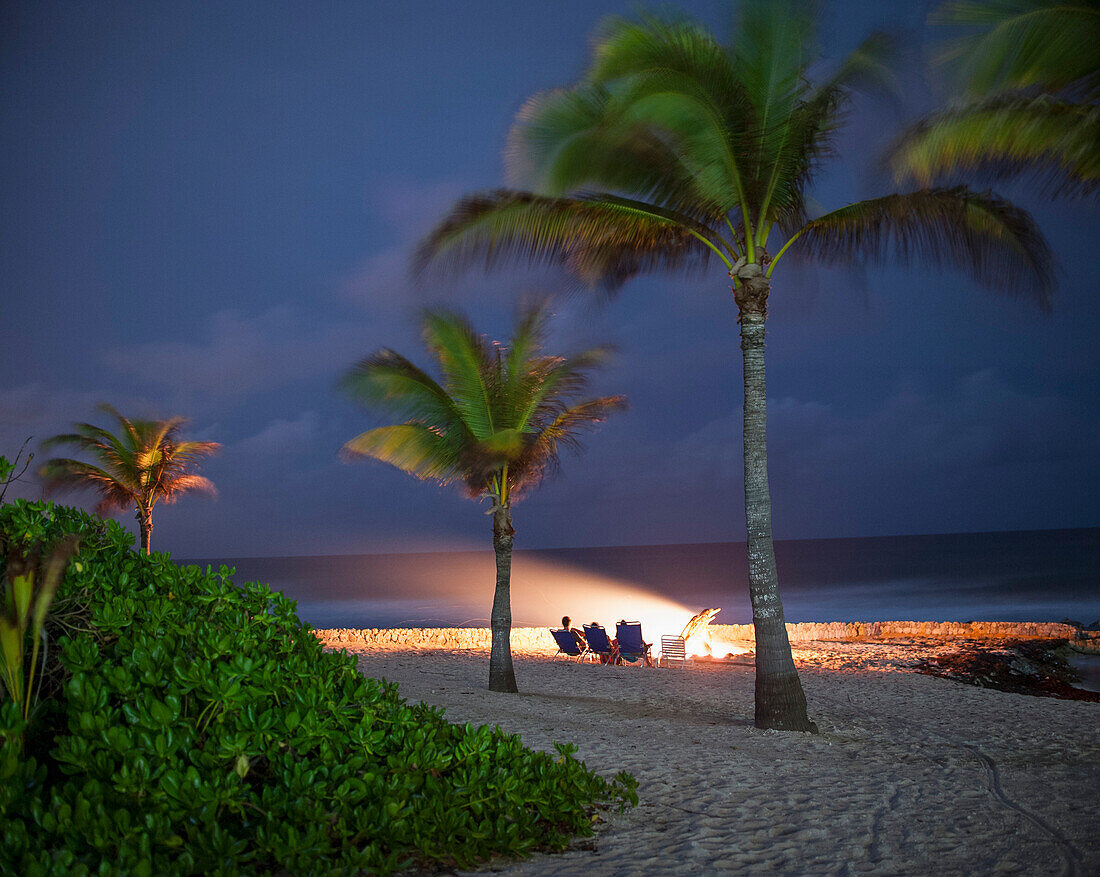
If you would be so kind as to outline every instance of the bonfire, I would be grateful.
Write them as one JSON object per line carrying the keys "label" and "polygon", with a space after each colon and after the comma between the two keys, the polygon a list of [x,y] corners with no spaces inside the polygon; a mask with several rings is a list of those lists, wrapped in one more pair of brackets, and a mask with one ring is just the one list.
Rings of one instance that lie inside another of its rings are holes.
{"label": "bonfire", "polygon": [[728,640],[714,637],[709,628],[710,622],[722,610],[718,608],[709,608],[699,612],[687,622],[680,635],[685,642],[685,650],[688,655],[697,657],[720,658],[728,656],[747,653],[749,650]]}

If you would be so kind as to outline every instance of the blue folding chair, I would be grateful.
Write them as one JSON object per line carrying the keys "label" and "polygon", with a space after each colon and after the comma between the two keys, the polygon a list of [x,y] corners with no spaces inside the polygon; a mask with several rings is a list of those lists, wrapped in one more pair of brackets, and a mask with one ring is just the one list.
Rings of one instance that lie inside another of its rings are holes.
{"label": "blue folding chair", "polygon": [[550,629],[550,632],[558,646],[558,651],[553,658],[557,659],[560,655],[569,658],[577,658],[579,662],[589,653],[589,649],[585,646],[583,650],[570,630],[562,629]]}
{"label": "blue folding chair", "polygon": [[609,664],[614,662],[614,649],[603,626],[594,623],[590,625],[583,625],[589,652],[599,658],[602,663]]}
{"label": "blue folding chair", "polygon": [[643,642],[640,622],[629,622],[621,621],[617,624],[616,637],[618,645],[618,654],[621,659],[632,663],[640,659],[644,665],[652,666],[650,655],[651,644]]}

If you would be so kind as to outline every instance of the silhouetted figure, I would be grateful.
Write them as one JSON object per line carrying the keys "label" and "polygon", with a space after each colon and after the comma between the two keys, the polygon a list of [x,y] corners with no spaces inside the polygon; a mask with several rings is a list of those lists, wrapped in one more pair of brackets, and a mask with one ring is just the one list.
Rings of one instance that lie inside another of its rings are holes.
{"label": "silhouetted figure", "polygon": [[579,648],[583,650],[588,646],[583,632],[571,626],[571,618],[568,616],[562,616],[562,629],[570,631],[574,638]]}

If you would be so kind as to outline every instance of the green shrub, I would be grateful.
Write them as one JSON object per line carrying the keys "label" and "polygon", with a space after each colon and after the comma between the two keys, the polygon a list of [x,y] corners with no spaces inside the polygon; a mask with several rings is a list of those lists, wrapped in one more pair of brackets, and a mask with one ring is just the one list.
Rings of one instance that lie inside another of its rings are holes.
{"label": "green shrub", "polygon": [[38,550],[27,551],[22,545],[10,545],[0,538],[0,551],[4,554],[3,589],[0,599],[0,666],[4,686],[10,699],[17,705],[23,718],[28,719],[38,711],[44,676],[39,660],[41,654],[44,663],[49,650],[42,647],[48,643],[45,621],[70,557],[74,554],[79,541],[79,536],[70,534],[43,559]]}
{"label": "green shrub", "polygon": [[[307,627],[296,620],[293,602],[257,583],[234,586],[225,567],[218,572],[174,565],[165,554],[143,557],[129,549],[130,537],[116,524],[47,503],[17,503],[0,508],[0,532],[13,540],[49,545],[66,532],[82,533],[81,551],[62,585],[57,604],[68,621],[58,649],[64,681],[52,706],[28,729],[11,700],[0,701],[0,871],[27,874],[227,874],[289,871],[294,874],[385,873],[408,867],[469,866],[494,855],[518,856],[536,849],[562,849],[574,834],[589,833],[594,805],[636,801],[634,780],[624,773],[611,783],[589,772],[566,745],[554,756],[524,749],[519,738],[494,728],[451,725],[440,710],[404,702],[393,684],[363,678],[349,655],[326,653]],[[25,731],[28,744],[25,756],[13,744]]]}

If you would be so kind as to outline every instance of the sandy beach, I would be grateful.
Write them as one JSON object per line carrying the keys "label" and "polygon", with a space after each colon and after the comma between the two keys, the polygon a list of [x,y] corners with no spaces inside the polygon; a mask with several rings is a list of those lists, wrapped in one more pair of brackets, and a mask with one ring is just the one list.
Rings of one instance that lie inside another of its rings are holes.
{"label": "sandy beach", "polygon": [[487,692],[488,652],[484,649],[421,648],[406,642],[337,645],[357,654],[362,673],[398,683],[403,697],[444,707],[449,721],[497,725],[537,749],[552,751],[552,742],[576,743],[578,757],[606,777],[626,768],[638,779],[639,806],[622,813],[605,813],[596,835],[563,854],[488,865],[483,870],[519,875],[582,874],[878,874],[923,875],[1018,874],[1086,875],[1100,873],[1100,704],[1010,694],[917,674],[909,669],[916,658],[938,651],[926,641],[798,642],[793,650],[819,736],[753,728],[753,666],[746,660],[674,668],[611,667],[549,660],[547,651],[520,647],[514,656],[520,695]]}

